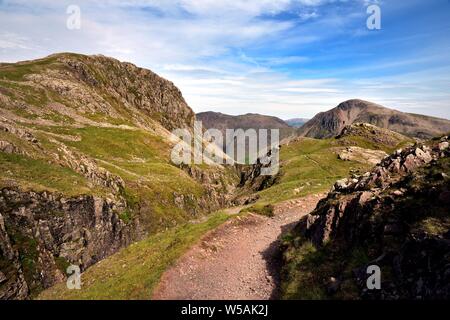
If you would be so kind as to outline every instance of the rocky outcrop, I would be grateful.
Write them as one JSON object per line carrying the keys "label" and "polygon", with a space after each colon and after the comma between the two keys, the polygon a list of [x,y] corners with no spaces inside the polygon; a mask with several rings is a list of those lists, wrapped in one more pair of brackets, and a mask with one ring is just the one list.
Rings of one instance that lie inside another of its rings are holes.
{"label": "rocky outcrop", "polygon": [[85,155],[72,150],[65,145],[54,140],[52,141],[59,146],[58,148],[59,154],[54,154],[54,159],[57,159],[58,163],[69,168],[70,168],[79,173],[97,185],[109,188],[115,195],[119,195],[124,190],[125,184],[122,178],[112,174],[107,170],[97,165],[96,161]]}
{"label": "rocky outcrop", "polygon": [[115,252],[120,248],[129,244],[133,238],[139,237],[138,226],[133,222],[127,224],[119,218],[119,214],[125,211],[124,203],[117,202],[88,195],[70,198],[57,194],[46,192],[40,193],[15,189],[5,188],[0,191],[0,271],[3,275],[0,284],[0,299],[24,299],[56,283],[64,280],[66,269],[69,264],[77,265],[83,270],[102,259]]}
{"label": "rocky outcrop", "polygon": [[0,152],[2,152],[10,154],[16,154],[21,153],[20,149],[12,143],[5,141],[0,140]]}
{"label": "rocky outcrop", "polygon": [[237,183],[238,175],[232,168],[227,168],[219,166],[213,166],[202,170],[195,166],[182,165],[181,169],[186,172],[189,176],[202,185],[205,190],[205,194],[199,199],[186,199],[186,196],[175,194],[175,200],[179,206],[190,200],[198,202],[200,207],[209,212],[212,212],[221,208],[228,207],[232,205]]}
{"label": "rocky outcrop", "polygon": [[346,142],[348,140],[346,138],[359,137],[377,146],[383,146],[391,148],[395,148],[400,144],[408,141],[413,142],[414,140],[403,135],[395,132],[391,130],[378,127],[374,125],[367,123],[356,123],[349,125],[345,126],[340,133],[336,138],[338,140],[342,142]]}
{"label": "rocky outcrop", "polygon": [[374,150],[357,147],[348,147],[338,153],[338,158],[345,161],[353,161],[365,163],[369,163],[375,165],[379,163],[383,159],[389,155],[383,151],[379,150]]}
{"label": "rocky outcrop", "polygon": [[18,137],[19,138],[29,142],[33,144],[38,145],[39,142],[37,138],[29,131],[22,128],[20,128],[11,123],[7,119],[1,118],[0,119],[0,130],[5,132],[10,133]]}
{"label": "rocky outcrop", "polygon": [[[448,209],[450,205],[450,153],[447,136],[440,140],[418,145],[397,152],[384,160],[371,171],[361,176],[338,181],[325,199],[321,200],[317,207],[297,228],[299,234],[308,239],[320,250],[336,253],[340,251],[341,267],[353,263],[347,255],[355,249],[362,250],[368,258],[367,263],[354,266],[351,276],[336,269],[332,275],[340,283],[346,283],[345,288],[332,290],[333,294],[346,289],[350,280],[357,284],[360,298],[375,299],[448,299],[450,295],[450,213]],[[368,275],[366,271],[368,265],[379,265],[382,271],[382,289],[373,291],[367,289],[366,282]],[[323,284],[317,283],[319,287]]]}
{"label": "rocky outcrop", "polygon": [[146,69],[139,68],[130,63],[125,63],[108,57],[102,56],[56,55],[58,62],[66,66],[76,81],[71,81],[57,73],[54,77],[47,77],[37,79],[34,75],[33,80],[73,98],[77,101],[89,103],[81,103],[79,108],[95,108],[91,111],[101,112],[114,116],[119,116],[121,112],[114,107],[105,97],[110,96],[121,104],[133,114],[133,121],[137,124],[141,124],[139,117],[139,112],[157,121],[170,131],[179,128],[193,128],[195,115],[186,103],[179,89],[171,82]]}
{"label": "rocky outcrop", "polygon": [[[426,145],[418,145],[404,150],[399,150],[391,156],[386,158],[377,166],[371,171],[359,177],[347,178],[336,182],[331,193],[319,205],[317,210],[311,214],[310,220],[316,220],[307,230],[316,245],[321,245],[329,241],[336,230],[336,226],[341,226],[340,219],[344,217],[343,212],[348,211],[353,213],[354,204],[362,205],[371,199],[375,199],[381,196],[386,191],[392,189],[395,184],[420,168],[447,155],[447,151],[443,152],[436,146],[432,149]],[[403,195],[403,191],[397,190],[393,190],[394,194]]]}

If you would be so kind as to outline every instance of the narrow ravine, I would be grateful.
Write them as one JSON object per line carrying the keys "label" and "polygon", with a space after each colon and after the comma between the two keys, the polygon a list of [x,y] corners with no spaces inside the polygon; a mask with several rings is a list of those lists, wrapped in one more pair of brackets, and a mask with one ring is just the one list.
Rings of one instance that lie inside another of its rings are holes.
{"label": "narrow ravine", "polygon": [[278,298],[280,262],[279,237],[295,225],[301,217],[313,210],[322,195],[311,195],[306,197],[288,201],[277,205],[275,209],[275,216],[271,218],[253,214],[233,219],[204,236],[201,241],[180,258],[173,267],[166,271],[153,295],[153,299],[162,299],[187,300],[191,299],[210,300],[232,299],[241,300],[248,299],[261,300]]}

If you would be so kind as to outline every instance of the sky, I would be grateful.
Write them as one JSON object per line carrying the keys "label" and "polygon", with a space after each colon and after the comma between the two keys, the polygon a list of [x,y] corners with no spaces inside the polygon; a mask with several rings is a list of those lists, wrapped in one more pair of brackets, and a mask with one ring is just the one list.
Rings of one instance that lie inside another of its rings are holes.
{"label": "sky", "polygon": [[[13,62],[38,58],[57,52],[71,52],[106,55],[150,69],[173,82],[180,88],[187,102],[195,112],[214,111],[230,114],[261,113],[284,118],[310,118],[319,112],[329,110],[345,100],[356,98],[372,101],[401,111],[450,118],[450,0],[253,0],[69,0],[0,0],[0,62]],[[370,30],[366,25],[371,14],[366,11],[370,5],[378,5],[381,13],[381,30]],[[73,4],[80,10],[79,28],[68,27],[68,20],[73,22]]]}

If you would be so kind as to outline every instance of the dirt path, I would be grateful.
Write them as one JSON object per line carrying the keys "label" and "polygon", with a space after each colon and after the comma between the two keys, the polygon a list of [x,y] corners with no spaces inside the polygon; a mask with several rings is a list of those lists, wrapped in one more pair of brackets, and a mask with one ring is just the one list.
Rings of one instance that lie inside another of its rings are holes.
{"label": "dirt path", "polygon": [[197,299],[201,300],[218,299],[256,299],[272,299],[277,297],[280,254],[278,237],[296,224],[300,218],[312,210],[323,195],[314,195],[285,202],[275,207],[275,217],[271,218],[251,214],[245,217],[240,217],[231,220],[203,237],[199,244],[190,249],[177,263],[164,274],[160,284],[154,293],[153,299],[169,299],[182,300]]}

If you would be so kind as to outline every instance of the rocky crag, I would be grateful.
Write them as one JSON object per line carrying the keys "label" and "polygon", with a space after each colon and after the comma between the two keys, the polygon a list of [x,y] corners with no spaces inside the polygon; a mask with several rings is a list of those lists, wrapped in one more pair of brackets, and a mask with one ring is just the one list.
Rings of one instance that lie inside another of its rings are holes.
{"label": "rocky crag", "polygon": [[[448,299],[450,295],[450,153],[448,137],[443,138],[398,151],[382,160],[373,170],[361,176],[354,176],[337,182],[326,198],[320,201],[316,209],[298,225],[292,239],[288,241],[285,253],[284,281],[284,293],[286,298],[396,299]],[[382,281],[380,290],[368,290],[366,283],[368,277],[367,268],[370,264],[381,267]],[[304,290],[315,293],[307,295]]]}

